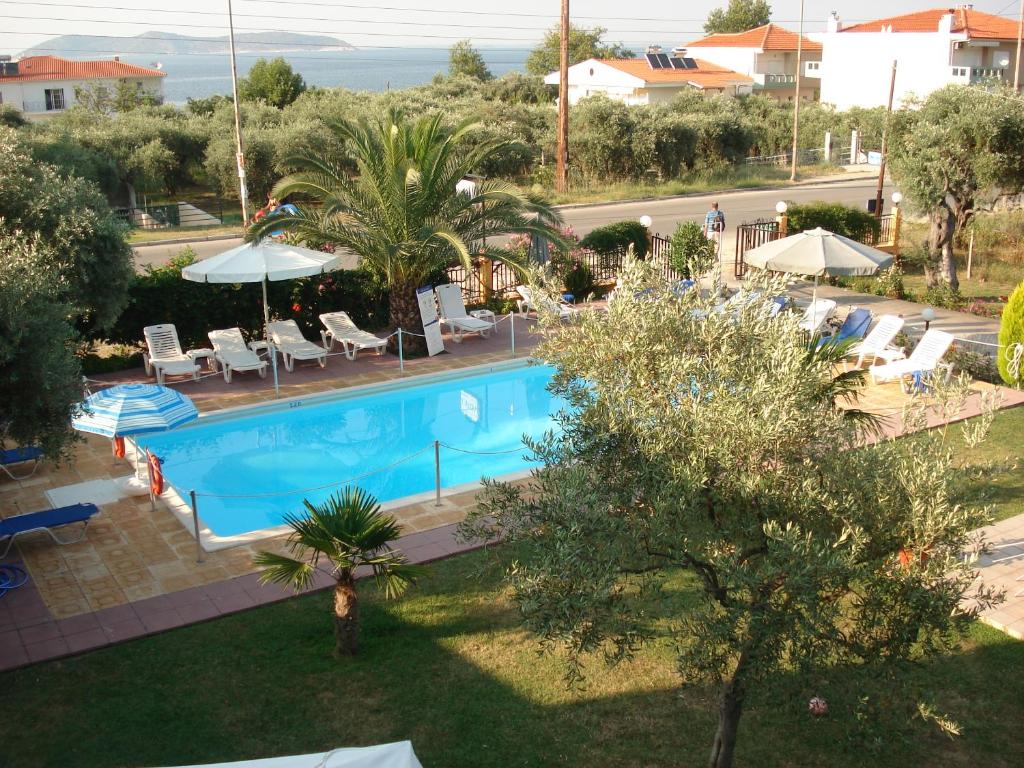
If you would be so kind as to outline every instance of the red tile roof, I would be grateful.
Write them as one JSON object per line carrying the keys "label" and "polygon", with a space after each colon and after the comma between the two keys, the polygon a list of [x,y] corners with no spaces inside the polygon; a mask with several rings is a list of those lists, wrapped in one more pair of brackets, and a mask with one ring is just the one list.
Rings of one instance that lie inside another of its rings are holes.
{"label": "red tile roof", "polygon": [[[712,34],[698,40],[688,43],[686,47],[741,47],[759,49],[765,51],[773,50],[790,51],[797,50],[798,34],[778,25],[771,23],[741,33],[722,33]],[[802,42],[802,49],[806,51],[822,51],[822,45],[804,36]]]}
{"label": "red tile roof", "polygon": [[645,59],[605,59],[600,62],[620,71],[654,84],[690,84],[700,88],[723,88],[731,85],[753,83],[752,79],[742,74],[700,59],[695,59],[697,69],[682,70],[670,69],[652,69]]}
{"label": "red tile roof", "polygon": [[963,7],[957,8],[937,8],[919,12],[875,20],[842,28],[840,33],[855,32],[880,32],[883,27],[897,33],[920,33],[937,32],[940,19],[946,14],[953,14],[952,33],[966,33],[969,38],[986,39],[1015,40],[1017,36],[1017,22],[1002,17]]}
{"label": "red tile roof", "polygon": [[30,56],[17,61],[18,75],[0,76],[0,82],[21,82],[59,80],[111,79],[138,77],[165,77],[165,73],[159,70],[113,60],[81,61],[64,59],[56,56]]}

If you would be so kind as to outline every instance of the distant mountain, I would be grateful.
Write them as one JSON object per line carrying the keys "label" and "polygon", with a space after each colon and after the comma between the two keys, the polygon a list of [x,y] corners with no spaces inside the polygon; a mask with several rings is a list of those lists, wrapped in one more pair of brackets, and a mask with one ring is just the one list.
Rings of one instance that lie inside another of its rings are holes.
{"label": "distant mountain", "polygon": [[[91,54],[110,55],[115,47],[118,54],[218,54],[229,52],[228,36],[214,37],[198,40],[194,37],[159,31],[150,31],[131,37],[121,38],[115,43],[108,37],[97,37],[86,35],[64,35],[52,38],[22,52],[20,56],[47,55],[68,56],[78,58]],[[355,50],[350,44],[335,37],[284,32],[252,32],[235,34],[236,51],[242,53],[270,55],[285,52],[327,50]]]}

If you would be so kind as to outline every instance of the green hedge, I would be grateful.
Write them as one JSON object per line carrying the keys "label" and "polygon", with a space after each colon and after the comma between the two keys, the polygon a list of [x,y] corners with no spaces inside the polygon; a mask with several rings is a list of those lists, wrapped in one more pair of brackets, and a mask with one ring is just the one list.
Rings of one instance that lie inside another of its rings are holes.
{"label": "green hedge", "polygon": [[788,233],[793,234],[819,227],[830,232],[859,241],[865,241],[871,236],[877,237],[880,230],[880,223],[874,215],[858,208],[837,203],[814,202],[806,204],[788,203]]}
{"label": "green hedge", "polygon": [[1013,344],[1024,343],[1024,282],[1021,282],[1014,290],[1003,310],[998,338],[998,342],[1001,346],[998,362],[1000,376],[1007,385],[1020,386],[1024,381],[1024,370],[1019,371],[1016,378],[1011,375],[1006,354],[1008,347]]}
{"label": "green hedge", "polygon": [[594,229],[581,241],[580,245],[602,255],[608,255],[627,249],[630,245],[634,246],[636,256],[642,258],[646,256],[648,251],[648,231],[639,221],[631,220],[623,220]]}
{"label": "green hedge", "polygon": [[[209,347],[208,331],[238,326],[251,338],[261,338],[263,334],[262,290],[260,284],[205,284],[183,280],[181,270],[195,261],[195,254],[190,248],[186,248],[166,266],[151,268],[136,276],[129,290],[129,304],[108,336],[112,342],[139,343],[143,338],[142,330],[145,326],[162,323],[174,323],[182,345],[189,348]],[[318,339],[321,326],[318,314],[341,310],[347,311],[355,322],[367,330],[378,330],[388,324],[388,293],[367,274],[357,271],[343,271],[317,277],[268,283],[268,297],[272,319],[294,319],[310,340]]]}

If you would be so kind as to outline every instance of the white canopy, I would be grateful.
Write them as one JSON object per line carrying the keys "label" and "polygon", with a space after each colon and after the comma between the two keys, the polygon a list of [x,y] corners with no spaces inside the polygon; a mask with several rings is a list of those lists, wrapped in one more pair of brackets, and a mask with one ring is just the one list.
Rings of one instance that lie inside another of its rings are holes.
{"label": "white canopy", "polygon": [[257,243],[247,243],[189,266],[182,270],[182,275],[185,279],[197,282],[226,283],[244,283],[261,282],[265,280],[278,281],[315,275],[342,268],[342,256],[332,254],[270,240]]}
{"label": "white canopy", "polygon": [[360,748],[350,748],[336,749],[331,752],[213,764],[205,764],[201,766],[183,766],[179,768],[422,768],[409,741]]}
{"label": "white canopy", "polygon": [[893,256],[870,246],[825,230],[819,227],[764,244],[747,252],[744,256],[744,262],[750,266],[767,270],[809,276],[868,276],[891,265],[893,261]]}

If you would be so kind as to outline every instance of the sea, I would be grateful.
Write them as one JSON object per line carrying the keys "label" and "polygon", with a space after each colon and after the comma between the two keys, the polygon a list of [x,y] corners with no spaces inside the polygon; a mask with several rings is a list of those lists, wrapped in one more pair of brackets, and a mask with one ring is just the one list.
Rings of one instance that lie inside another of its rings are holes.
{"label": "sea", "polygon": [[[254,62],[261,58],[284,57],[309,85],[380,92],[426,84],[438,73],[447,73],[448,57],[447,50],[407,48],[389,49],[357,49],[349,51],[321,51],[241,53],[237,57],[239,77],[244,77]],[[196,99],[231,93],[230,57],[226,54],[189,54],[149,56],[130,54],[119,57],[123,61],[146,66],[157,66],[167,74],[164,83],[165,103],[184,104],[189,98]],[[482,49],[481,53],[491,72],[497,76],[513,71],[524,71],[529,49]]]}

